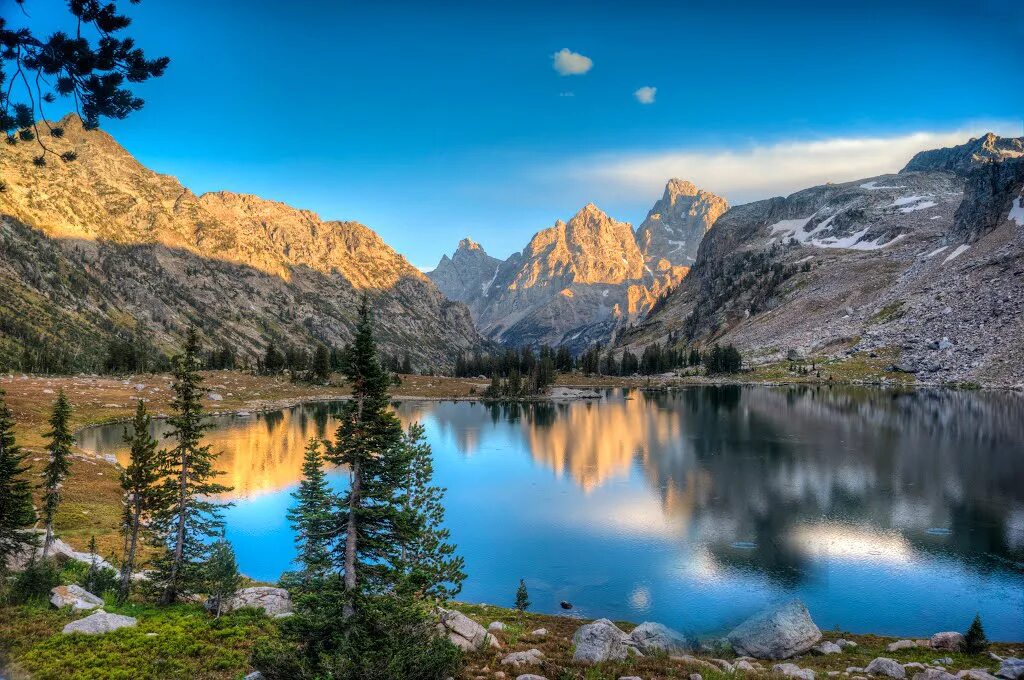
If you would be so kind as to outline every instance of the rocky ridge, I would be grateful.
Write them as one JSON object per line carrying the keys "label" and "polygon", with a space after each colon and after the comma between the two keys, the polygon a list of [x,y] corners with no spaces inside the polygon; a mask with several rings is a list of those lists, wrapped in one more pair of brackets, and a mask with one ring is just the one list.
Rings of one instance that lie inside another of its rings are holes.
{"label": "rocky ridge", "polygon": [[620,345],[640,348],[676,332],[705,344],[715,341],[735,343],[753,363],[795,356],[845,356],[851,353],[896,353],[895,368],[915,374],[921,382],[972,382],[1007,385],[1024,385],[1024,183],[1023,139],[1007,140],[989,135],[956,148],[919,153],[900,173],[811,188],[790,195],[733,207],[723,215],[702,242],[691,272],[659,308],[620,339]]}
{"label": "rocky ridge", "polygon": [[685,277],[699,240],[726,208],[726,201],[683,180],[672,179],[636,234],[628,223],[615,220],[590,203],[566,222],[559,220],[552,226],[536,233],[524,249],[502,262],[489,256],[476,244],[464,239],[452,257],[444,256],[429,276],[445,294],[468,305],[480,331],[489,338],[507,345],[565,345],[577,352],[596,342],[607,343],[622,329],[642,318],[669,289]]}
{"label": "rocky ridge", "polygon": [[174,178],[147,170],[105,132],[83,130],[78,117],[70,116],[57,123],[64,131],[63,138],[49,141],[58,151],[75,150],[79,159],[70,163],[51,161],[44,167],[33,166],[31,144],[10,146],[0,158],[4,190],[0,194],[0,280],[0,322],[5,332],[0,344],[0,364],[18,368],[22,352],[43,351],[59,355],[56,370],[93,370],[111,337],[133,335],[163,351],[174,351],[187,327],[197,327],[208,346],[231,345],[241,356],[258,357],[271,339],[310,347],[319,341],[339,347],[351,337],[356,304],[364,292],[373,299],[383,350],[398,355],[410,351],[414,366],[450,366],[456,353],[477,347],[482,342],[464,305],[447,300],[432,282],[368,228],[356,222],[324,221],[312,212],[253,196],[220,191],[196,196]]}

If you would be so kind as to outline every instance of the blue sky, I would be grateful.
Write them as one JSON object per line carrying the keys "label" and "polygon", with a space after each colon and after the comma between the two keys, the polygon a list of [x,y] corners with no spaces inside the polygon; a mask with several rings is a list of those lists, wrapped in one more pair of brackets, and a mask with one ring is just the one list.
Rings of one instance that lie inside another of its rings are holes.
{"label": "blue sky", "polygon": [[[467,234],[502,258],[523,246],[533,233],[592,201],[618,219],[639,224],[671,175],[690,178],[736,203],[793,191],[810,185],[897,170],[912,152],[989,130],[1024,135],[1024,4],[1013,0],[905,2],[605,2],[295,2],[147,0],[129,8],[138,42],[151,54],[172,57],[166,76],[141,87],[147,106],[129,119],[104,126],[142,162],[157,171],[173,174],[196,192],[220,189],[248,192],[317,211],[323,218],[360,220],[417,265],[432,265]],[[37,25],[54,25],[63,2],[30,0],[25,4]],[[562,75],[552,56],[565,48],[578,73]]]}

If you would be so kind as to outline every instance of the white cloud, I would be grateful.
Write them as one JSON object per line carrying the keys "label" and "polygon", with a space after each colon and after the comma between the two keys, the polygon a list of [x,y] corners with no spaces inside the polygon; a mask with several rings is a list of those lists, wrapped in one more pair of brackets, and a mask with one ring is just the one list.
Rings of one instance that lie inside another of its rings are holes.
{"label": "white cloud", "polygon": [[657,87],[645,86],[638,89],[634,92],[634,96],[639,103],[646,105],[654,103],[657,90]]}
{"label": "white cloud", "polygon": [[586,73],[593,67],[593,61],[589,58],[581,54],[571,51],[567,48],[563,48],[552,55],[553,61],[553,68],[560,74],[564,76],[573,75],[581,75]]}
{"label": "white cloud", "polygon": [[1011,136],[1015,135],[1015,126],[1009,122],[968,125],[958,130],[920,132],[900,135],[869,137],[839,137],[811,140],[795,140],[766,145],[753,144],[735,148],[685,149],[654,152],[612,152],[592,155],[569,163],[558,172],[562,178],[579,183],[607,199],[636,200],[660,194],[665,182],[672,177],[688,179],[706,189],[724,196],[734,204],[781,195],[829,182],[845,182],[899,171],[917,151],[961,144],[988,131]]}
{"label": "white cloud", "polygon": [[566,92],[562,92],[557,96],[562,97],[575,97],[575,93],[571,91],[564,91]]}

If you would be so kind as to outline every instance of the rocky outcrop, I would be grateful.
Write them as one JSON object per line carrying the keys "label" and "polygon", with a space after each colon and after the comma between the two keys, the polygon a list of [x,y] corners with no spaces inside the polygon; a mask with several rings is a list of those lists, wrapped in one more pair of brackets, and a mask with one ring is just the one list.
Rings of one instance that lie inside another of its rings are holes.
{"label": "rocky outcrop", "polygon": [[[963,198],[954,216],[954,223],[946,242],[957,245],[974,243],[997,228],[1005,220],[1010,219],[1019,227],[1024,226],[1024,158],[1001,162],[989,163],[976,168],[967,175]],[[1019,219],[1014,220],[1014,216],[1019,214]]]}
{"label": "rocky outcrop", "polygon": [[654,204],[647,216],[637,229],[636,238],[648,268],[655,272],[667,271],[674,266],[688,266],[693,263],[701,240],[718,218],[728,210],[728,203],[722,198],[697,187],[691,182],[679,179],[670,179],[667,184],[662,198]]}
{"label": "rocky outcrop", "polygon": [[685,653],[693,649],[691,643],[684,635],[661,624],[653,622],[644,622],[632,630],[629,635],[632,645],[645,654],[660,653],[676,655]]}
{"label": "rocky outcrop", "polygon": [[437,266],[426,274],[444,295],[450,299],[466,303],[471,312],[478,312],[486,304],[491,292],[492,284],[496,278],[503,261],[488,255],[482,247],[467,237],[461,241],[452,256],[443,255]]}
{"label": "rocky outcrop", "polygon": [[799,680],[814,680],[815,676],[814,672],[809,669],[803,669],[792,663],[784,663],[782,664],[777,664],[772,667],[772,671],[787,677],[796,678]]}
{"label": "rocky outcrop", "polygon": [[133,617],[109,613],[100,610],[82,619],[66,624],[62,630],[63,634],[81,633],[86,634],[101,634],[127,627],[133,627],[137,625],[137,619]]}
{"label": "rocky outcrop", "polygon": [[811,618],[805,605],[798,601],[792,601],[781,606],[758,613],[735,628],[726,636],[738,654],[761,659],[785,659],[808,651],[821,640],[822,634]]}
{"label": "rocky outcrop", "polygon": [[932,635],[929,642],[931,647],[938,650],[953,651],[960,651],[963,647],[965,643],[964,637],[961,633],[953,631],[936,633]]}
{"label": "rocky outcrop", "polygon": [[261,609],[267,616],[276,617],[282,617],[293,613],[293,605],[288,591],[282,588],[265,586],[259,586],[240,589],[227,601],[222,609],[223,612],[229,612],[244,608],[252,608]]}
{"label": "rocky outcrop", "polygon": [[438,632],[448,637],[451,642],[464,651],[473,651],[478,650],[485,646],[499,648],[500,644],[497,639],[479,624],[460,612],[453,610],[438,608]]}
{"label": "rocky outcrop", "polygon": [[529,650],[510,653],[501,659],[500,663],[503,665],[510,665],[517,668],[522,666],[533,665],[538,665],[542,663],[544,659],[544,655],[539,649],[531,649]]}
{"label": "rocky outcrop", "polygon": [[900,172],[948,172],[962,175],[966,175],[978,167],[1006,160],[1024,157],[1024,138],[1001,138],[991,132],[979,138],[973,138],[963,145],[919,152],[907,164]]}
{"label": "rocky outcrop", "polygon": [[1010,657],[1003,659],[997,672],[996,676],[1005,680],[1019,680],[1024,677],[1024,659]]}
{"label": "rocky outcrop", "polygon": [[629,636],[608,619],[600,619],[593,622],[579,627],[574,634],[572,641],[575,648],[573,660],[578,662],[593,663],[625,659],[632,653],[637,653]]}
{"label": "rocky outcrop", "polygon": [[902,665],[893,659],[882,657],[878,657],[871,661],[865,668],[866,673],[874,675],[880,675],[899,680],[903,680],[906,676],[906,672]]}
{"label": "rocky outcrop", "polygon": [[50,604],[58,608],[70,607],[75,611],[87,611],[104,606],[104,600],[75,584],[58,586],[51,590]]}
{"label": "rocky outcrop", "polygon": [[[221,191],[197,196],[172,178],[149,171],[103,131],[85,131],[75,116],[60,121],[65,136],[52,140],[57,151],[76,150],[78,161],[34,167],[31,144],[9,147],[0,158],[6,190],[0,193],[0,283],[0,321],[16,326],[0,340],[0,368],[18,353],[14,338],[22,338],[36,348],[47,342],[58,345],[78,364],[49,370],[88,370],[98,368],[113,336],[130,337],[156,352],[175,352],[187,328],[196,327],[208,348],[230,345],[241,357],[255,361],[272,339],[312,348],[317,341],[340,347],[352,337],[355,308],[364,292],[373,299],[379,338],[385,352],[401,356],[409,350],[414,367],[451,366],[456,352],[474,349],[482,342],[465,307],[446,299],[432,282],[368,228],[355,222],[322,220],[317,214],[254,196]],[[26,314],[34,317],[32,327],[16,325]]]}

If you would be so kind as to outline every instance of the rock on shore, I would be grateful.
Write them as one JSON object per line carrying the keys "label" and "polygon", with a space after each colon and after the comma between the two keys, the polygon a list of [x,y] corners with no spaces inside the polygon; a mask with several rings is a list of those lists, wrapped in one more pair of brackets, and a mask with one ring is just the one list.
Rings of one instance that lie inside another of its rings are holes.
{"label": "rock on shore", "polygon": [[762,659],[784,659],[807,652],[821,640],[822,636],[821,632],[812,620],[804,603],[794,600],[781,606],[758,613],[735,628],[727,637],[737,654]]}

